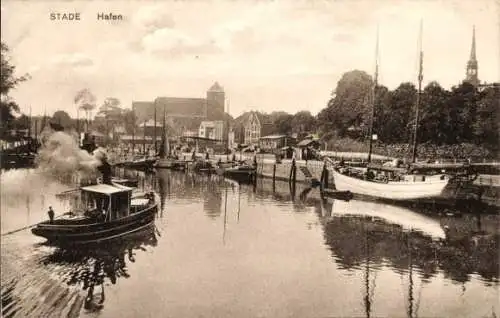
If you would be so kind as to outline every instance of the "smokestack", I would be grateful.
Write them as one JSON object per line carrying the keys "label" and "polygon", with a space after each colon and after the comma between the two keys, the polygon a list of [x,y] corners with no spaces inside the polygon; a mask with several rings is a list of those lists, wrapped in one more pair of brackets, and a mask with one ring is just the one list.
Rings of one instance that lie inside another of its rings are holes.
{"label": "smokestack", "polygon": [[101,164],[97,166],[97,170],[102,174],[102,179],[104,184],[112,185],[111,179],[112,177],[112,171],[111,166],[107,160],[107,157],[105,153],[99,149],[97,149],[93,154],[94,158],[96,158],[100,163]]}
{"label": "smokestack", "polygon": [[98,170],[102,175],[102,179],[104,184],[112,185],[111,179],[112,177],[111,165],[107,162],[106,158],[102,158],[101,161],[102,164],[97,168]]}

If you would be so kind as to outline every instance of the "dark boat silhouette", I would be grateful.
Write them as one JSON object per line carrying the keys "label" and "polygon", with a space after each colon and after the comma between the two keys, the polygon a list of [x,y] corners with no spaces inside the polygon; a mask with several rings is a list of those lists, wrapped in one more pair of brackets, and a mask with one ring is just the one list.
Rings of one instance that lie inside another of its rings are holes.
{"label": "dark boat silhouette", "polygon": [[139,231],[153,223],[157,209],[157,204],[152,193],[148,194],[148,198],[132,198],[132,188],[117,185],[99,184],[81,188],[82,202],[87,207],[81,215],[75,217],[73,212],[68,217],[39,223],[32,230],[33,234],[46,238],[49,243],[61,246],[100,243]]}
{"label": "dark boat silhouette", "polygon": [[102,174],[102,184],[97,184],[79,187],[79,206],[75,207],[75,211],[66,212],[63,218],[45,221],[38,224],[31,230],[34,235],[46,238],[49,244],[64,246],[94,244],[103,242],[136,232],[152,224],[158,209],[158,203],[153,192],[147,193],[141,197],[133,197],[133,188],[125,186],[112,182],[111,167],[104,156],[98,169]]}

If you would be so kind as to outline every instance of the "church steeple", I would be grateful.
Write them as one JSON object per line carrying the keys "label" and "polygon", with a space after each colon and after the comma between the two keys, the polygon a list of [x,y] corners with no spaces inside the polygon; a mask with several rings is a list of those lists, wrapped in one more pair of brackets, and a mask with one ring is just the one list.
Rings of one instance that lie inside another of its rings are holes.
{"label": "church steeple", "polygon": [[479,85],[478,72],[478,62],[476,58],[476,49],[475,30],[475,26],[473,26],[472,43],[469,61],[467,62],[466,73],[466,77],[465,81],[475,86]]}

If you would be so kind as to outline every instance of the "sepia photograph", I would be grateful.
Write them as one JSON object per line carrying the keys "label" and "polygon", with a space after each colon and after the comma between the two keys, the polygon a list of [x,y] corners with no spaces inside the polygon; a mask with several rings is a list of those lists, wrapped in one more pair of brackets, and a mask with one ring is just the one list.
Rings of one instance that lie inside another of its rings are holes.
{"label": "sepia photograph", "polygon": [[4,0],[1,4],[0,217],[1,317],[57,317],[294,318],[420,317],[425,318],[500,318],[500,0],[39,0]]}

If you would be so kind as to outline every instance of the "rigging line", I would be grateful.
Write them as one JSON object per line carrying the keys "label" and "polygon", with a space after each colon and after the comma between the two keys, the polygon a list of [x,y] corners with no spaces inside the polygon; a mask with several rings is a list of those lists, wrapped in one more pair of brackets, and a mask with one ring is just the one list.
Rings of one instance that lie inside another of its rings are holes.
{"label": "rigging line", "polygon": [[369,132],[369,147],[368,162],[371,162],[372,149],[373,145],[373,129],[375,114],[376,91],[376,88],[378,84],[378,66],[379,44],[379,27],[377,24],[376,39],[375,62],[375,66],[374,79],[371,92],[371,112]]}
{"label": "rigging line", "polygon": [[417,150],[417,137],[419,117],[419,110],[421,99],[421,86],[423,78],[423,59],[422,40],[423,26],[423,22],[424,21],[420,20],[420,28],[418,44],[419,48],[419,60],[418,83],[418,90],[416,98],[415,109],[415,119],[413,135],[412,156],[412,160],[413,164],[416,160]]}

